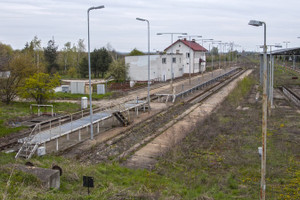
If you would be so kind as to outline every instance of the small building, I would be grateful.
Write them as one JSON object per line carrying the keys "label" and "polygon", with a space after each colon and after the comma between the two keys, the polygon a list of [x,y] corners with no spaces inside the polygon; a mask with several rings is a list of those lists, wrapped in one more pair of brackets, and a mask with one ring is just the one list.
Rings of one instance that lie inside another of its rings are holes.
{"label": "small building", "polygon": [[[176,54],[172,56],[169,54],[164,54],[162,55],[150,55],[150,80],[157,81],[165,81],[169,79],[171,79],[171,61],[173,58],[173,78],[175,78],[183,76],[182,54]],[[128,74],[131,80],[138,81],[147,81],[148,79],[148,55],[143,55],[141,56],[126,56],[125,59],[125,63],[130,65],[129,66],[129,72]]]}
{"label": "small building", "polygon": [[199,44],[194,40],[188,41],[190,40],[182,39],[184,40],[179,39],[171,45],[165,49],[165,52],[170,53],[174,52],[177,54],[182,54],[182,58],[183,70],[185,74],[190,73],[196,73],[203,72],[207,69],[205,68],[206,60],[206,56],[205,54],[207,51],[204,47]]}
{"label": "small building", "polygon": [[[203,47],[194,41],[189,41],[185,39],[183,40],[178,40],[174,43],[165,49],[166,54],[162,54],[150,55],[150,81],[165,81],[171,79],[171,75],[173,78],[177,78],[189,73],[197,73],[205,71],[205,64],[206,58],[205,53],[207,50]],[[129,65],[129,70],[128,74],[130,79],[134,81],[148,81],[148,55],[144,55],[140,56],[125,56],[125,63]],[[191,62],[191,72],[190,69],[190,60]]]}

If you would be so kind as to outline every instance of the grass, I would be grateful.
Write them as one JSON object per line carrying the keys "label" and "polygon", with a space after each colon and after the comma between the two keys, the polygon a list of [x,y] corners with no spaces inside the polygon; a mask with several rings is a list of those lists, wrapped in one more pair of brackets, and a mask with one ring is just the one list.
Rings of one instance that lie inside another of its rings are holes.
{"label": "grass", "polygon": [[[57,92],[56,94],[55,92],[55,99],[72,100],[79,100],[82,98],[80,97],[85,97],[89,98],[89,95],[87,94],[74,94],[61,92]],[[112,92],[108,92],[105,94],[92,94],[92,99],[94,100],[98,100],[111,97],[113,94]]]}
{"label": "grass", "polygon": [[[274,87],[278,87],[284,85],[300,85],[300,77],[299,73],[296,73],[296,72],[284,67],[280,65],[276,65],[274,71]],[[292,77],[298,77],[298,79],[292,79]]]}
{"label": "grass", "polygon": [[[116,163],[109,164],[103,163],[97,164],[81,163],[75,160],[49,155],[31,159],[31,162],[40,167],[49,168],[54,164],[58,165],[64,170],[61,179],[61,188],[57,190],[53,189],[47,190],[39,186],[38,180],[18,172],[13,173],[14,184],[8,188],[8,199],[184,199],[188,200],[193,199],[210,199],[221,200],[242,199],[246,200],[259,199],[260,183],[260,159],[257,152],[257,147],[261,146],[261,104],[257,102],[251,103],[247,100],[251,97],[252,89],[258,79],[257,76],[241,81],[231,95],[225,100],[217,111],[203,121],[198,123],[198,127],[174,148],[160,158],[154,170],[134,170],[123,167]],[[268,120],[267,163],[267,199],[300,199],[300,156],[299,142],[300,114],[284,108],[275,108]],[[13,154],[0,154],[0,195],[6,191],[6,184],[11,170],[4,167],[7,163],[25,163],[21,160],[14,161]],[[82,187],[82,175],[94,177],[95,187],[91,189],[91,194],[87,196],[87,188]],[[244,107],[249,107],[249,110],[236,110],[237,105]]]}
{"label": "grass", "polygon": [[[8,188],[9,199],[30,199],[34,197],[37,199],[111,199],[115,198],[128,199],[146,199],[155,196],[158,190],[168,196],[177,196],[181,193],[185,193],[188,189],[183,184],[177,183],[167,178],[152,172],[145,170],[135,170],[122,167],[115,163],[113,164],[104,164],[88,165],[84,163],[80,163],[60,157],[50,156],[44,156],[46,157],[32,159],[31,162],[40,167],[46,168],[50,168],[53,163],[58,164],[63,170],[63,174],[61,178],[61,188],[58,190],[47,190],[38,185],[37,187],[38,180],[32,180],[16,171],[13,175],[14,178],[20,176],[23,178],[17,178],[13,185]],[[86,175],[94,177],[94,183],[95,187],[91,189],[91,195],[87,196],[87,188],[82,187],[82,176]],[[9,177],[10,170],[4,167],[1,168],[0,185],[0,192],[4,193],[6,183]],[[7,154],[0,154],[0,160],[1,166],[13,162],[13,155]],[[26,191],[28,192],[20,193],[16,191]],[[24,161],[16,161],[19,163],[26,162]],[[30,183],[32,184],[24,184],[24,182]],[[36,188],[31,188],[33,184]],[[14,195],[13,190],[18,195]]]}
{"label": "grass", "polygon": [[252,78],[247,77],[242,80],[241,80],[236,89],[232,92],[231,92],[229,96],[228,95],[229,102],[234,103],[232,104],[237,105],[241,100],[241,99],[245,97],[245,96],[249,91],[252,87],[254,83],[254,79]]}
{"label": "grass", "polygon": [[[21,121],[31,116],[30,109],[30,105],[32,104],[36,104],[33,102],[12,102],[8,105],[4,104],[5,103],[0,103],[0,137],[2,137],[10,134],[16,132],[26,129],[26,127],[22,126],[12,126],[12,121],[14,124],[18,124]],[[54,102],[56,103],[49,103],[49,105],[53,105],[54,107],[54,113],[61,113],[59,114],[75,112],[80,109],[80,105],[72,103],[62,102],[64,103],[58,103]],[[44,108],[40,108],[42,112],[51,112],[51,109],[49,108],[48,107],[46,111]],[[33,111],[36,115],[37,111],[37,107],[33,107]]]}

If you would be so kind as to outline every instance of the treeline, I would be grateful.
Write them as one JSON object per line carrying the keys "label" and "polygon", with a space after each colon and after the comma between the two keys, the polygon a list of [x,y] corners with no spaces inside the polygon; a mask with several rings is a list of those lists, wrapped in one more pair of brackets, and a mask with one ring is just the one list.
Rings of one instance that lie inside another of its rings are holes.
{"label": "treeline", "polygon": [[[88,62],[86,48],[83,39],[79,39],[75,45],[70,42],[65,43],[63,47],[59,51],[54,39],[49,40],[46,47],[41,47],[41,41],[36,35],[32,41],[26,43],[24,48],[20,50],[13,50],[10,45],[0,43],[0,95],[1,101],[8,103],[16,97],[17,95],[22,96],[21,94],[24,90],[20,93],[20,89],[29,79],[40,73],[39,77],[43,77],[47,73],[50,77],[80,78],[88,78]],[[125,64],[124,57],[120,55],[108,44],[107,47],[96,49],[91,52],[91,64],[92,78],[106,78],[111,77],[120,82],[128,79],[127,74],[128,68]]]}
{"label": "treeline", "polygon": [[[61,75],[65,75],[71,78],[83,78],[87,77],[88,73],[88,64],[86,48],[85,44],[83,39],[79,39],[75,45],[70,42],[66,42],[60,51],[59,51],[54,39],[49,40],[46,47],[41,47],[41,42],[36,35],[31,42],[27,42],[24,48],[20,51],[26,54],[30,54],[34,61],[37,68],[47,73],[53,74],[58,72]],[[91,53],[91,62],[92,76],[95,78],[103,78],[113,60],[123,58],[121,54],[120,56],[108,43],[107,47],[103,47],[100,49],[94,49]]]}

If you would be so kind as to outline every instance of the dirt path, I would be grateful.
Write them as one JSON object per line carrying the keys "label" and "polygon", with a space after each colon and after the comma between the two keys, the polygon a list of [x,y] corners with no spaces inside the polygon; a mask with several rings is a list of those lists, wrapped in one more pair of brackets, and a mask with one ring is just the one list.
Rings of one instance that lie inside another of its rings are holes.
{"label": "dirt path", "polygon": [[145,146],[139,150],[134,153],[130,158],[125,161],[124,165],[128,167],[135,168],[146,168],[150,169],[156,162],[156,158],[165,152],[170,148],[180,141],[190,132],[196,127],[196,123],[202,120],[210,114],[226,97],[236,86],[239,80],[241,80],[252,72],[252,70],[249,70],[244,73],[237,79],[232,82],[228,85],[202,103],[194,105],[184,113],[179,116],[170,123],[174,123],[172,126]]}

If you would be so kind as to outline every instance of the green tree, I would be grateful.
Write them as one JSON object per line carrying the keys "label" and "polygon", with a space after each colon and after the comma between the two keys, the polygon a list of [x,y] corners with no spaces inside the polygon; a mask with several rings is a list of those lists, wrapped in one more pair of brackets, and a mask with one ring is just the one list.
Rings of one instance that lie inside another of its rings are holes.
{"label": "green tree", "polygon": [[219,52],[218,54],[218,48],[216,47],[212,47],[211,52],[210,51],[211,55],[218,56]]}
{"label": "green tree", "polygon": [[70,54],[72,50],[71,47],[71,42],[68,42],[64,44],[63,53],[64,70],[66,72],[68,67],[70,66]]}
{"label": "green tree", "polygon": [[135,56],[142,55],[146,55],[141,51],[140,51],[135,48],[129,53],[129,56]]}
{"label": "green tree", "polygon": [[88,74],[88,59],[85,57],[81,60],[79,68],[79,73],[81,77],[81,78],[85,78]]}
{"label": "green tree", "polygon": [[22,54],[18,54],[13,57],[13,58],[9,63],[7,69],[10,73],[9,77],[7,78],[1,78],[0,81],[0,91],[1,101],[7,103],[5,104],[9,104],[16,96],[18,91],[18,89],[24,82],[24,80],[36,71],[33,61],[30,55]]}
{"label": "green tree", "polygon": [[128,79],[128,70],[129,66],[125,64],[125,60],[123,59],[117,59],[119,60],[115,60],[110,64],[109,69],[107,75],[107,77],[112,77],[118,82],[122,82]]}
{"label": "green tree", "polygon": [[12,58],[13,54],[13,50],[10,45],[2,44],[0,41],[0,70],[1,70],[5,71],[8,66],[9,60]]}
{"label": "green tree", "polygon": [[83,39],[79,39],[77,43],[76,50],[77,48],[77,63],[76,67],[79,67],[81,62],[84,57],[86,57],[85,50],[84,40]]}
{"label": "green tree", "polygon": [[97,50],[96,48],[91,54],[91,68],[93,72],[94,76],[95,77],[99,77],[100,73],[102,78],[104,77],[104,75],[108,69],[111,62],[112,62],[112,58],[107,49],[103,47],[103,48]]}
{"label": "green tree", "polygon": [[43,51],[42,52],[41,44],[41,40],[37,38],[39,37],[35,36],[33,40],[32,39],[31,43],[33,47],[34,55],[34,60],[37,68],[39,69],[41,68],[40,64],[41,66],[41,59]]}
{"label": "green tree", "polygon": [[52,76],[48,75],[50,74],[40,73],[35,73],[34,75],[26,79],[25,82],[24,86],[20,87],[20,90],[19,90],[21,97],[26,98],[32,98],[39,104],[45,103],[46,102],[54,96],[54,88],[60,85],[60,77],[57,73]]}
{"label": "green tree", "polygon": [[43,49],[41,46],[41,41],[37,36],[33,36],[35,37],[29,42],[30,43],[26,42],[25,47],[20,51],[23,53],[31,57],[37,70],[40,71],[44,71],[45,69],[45,61]]}
{"label": "green tree", "polygon": [[67,73],[70,78],[75,78],[77,74],[77,71],[75,67],[71,67],[69,68]]}
{"label": "green tree", "polygon": [[54,38],[53,40],[49,40],[46,48],[44,48],[44,53],[45,59],[47,62],[47,72],[52,74],[59,70],[59,66],[56,61],[57,61],[57,57],[58,53],[57,52],[58,46],[55,45],[55,43]]}

